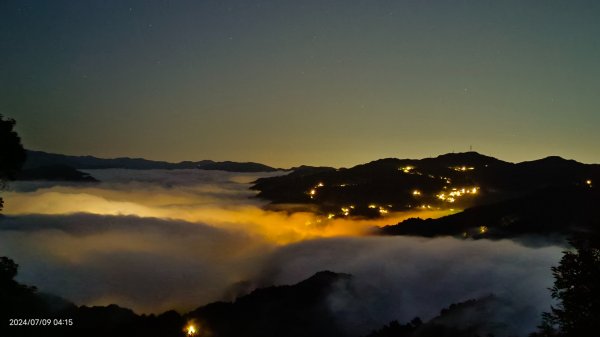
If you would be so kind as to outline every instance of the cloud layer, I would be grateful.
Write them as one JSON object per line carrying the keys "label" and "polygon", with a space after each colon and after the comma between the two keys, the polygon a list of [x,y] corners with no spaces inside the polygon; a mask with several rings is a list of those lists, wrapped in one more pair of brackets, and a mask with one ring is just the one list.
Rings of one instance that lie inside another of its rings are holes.
{"label": "cloud layer", "polygon": [[0,255],[12,256],[21,266],[20,281],[39,286],[41,290],[61,295],[82,305],[119,303],[141,312],[158,312],[172,308],[187,310],[219,299],[231,299],[232,289],[243,282],[250,288],[258,286],[295,283],[323,269],[353,274],[358,296],[336,291],[329,299],[332,308],[351,330],[366,331],[394,319],[405,321],[417,316],[430,318],[451,303],[479,297],[492,293],[515,302],[504,311],[502,320],[513,321],[512,331],[524,332],[534,328],[542,310],[547,310],[551,300],[546,288],[552,283],[550,269],[560,258],[562,248],[553,246],[530,248],[511,241],[468,241],[450,238],[427,239],[406,237],[376,237],[368,235],[372,226],[392,223],[415,214],[399,214],[377,221],[340,219],[328,221],[308,212],[295,212],[263,210],[264,203],[253,198],[247,184],[260,175],[191,170],[157,171],[99,170],[91,173],[104,182],[92,185],[44,186],[22,183],[5,194],[7,216],[0,219]]}

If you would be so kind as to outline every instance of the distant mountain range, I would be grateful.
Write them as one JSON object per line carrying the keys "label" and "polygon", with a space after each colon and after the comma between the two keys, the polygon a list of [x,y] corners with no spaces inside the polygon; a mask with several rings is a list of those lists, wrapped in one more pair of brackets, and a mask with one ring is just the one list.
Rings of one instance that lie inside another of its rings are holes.
{"label": "distant mountain range", "polygon": [[72,167],[64,165],[56,164],[57,165],[52,165],[30,168],[21,170],[16,176],[16,180],[31,181],[58,181],[81,182],[97,182],[99,181],[89,174],[78,170]]}
{"label": "distant mountain range", "polygon": [[[600,165],[582,163],[557,157],[552,157],[518,163],[511,163],[474,152],[444,154],[434,158],[416,159],[382,159],[349,168],[299,166],[286,175],[257,179],[251,188],[259,192],[257,196],[277,204],[294,204],[296,208],[316,209],[324,218],[347,217],[380,217],[394,211],[449,210],[457,213],[438,219],[410,219],[398,224],[391,224],[381,230],[381,234],[434,236],[449,235],[477,238],[481,237],[494,238],[515,237],[524,234],[558,235],[565,236],[590,232],[600,232],[600,223],[592,214],[600,197],[595,184],[600,181]],[[270,172],[278,169],[256,163],[218,162],[207,161],[171,163],[134,158],[103,159],[89,156],[69,156],[28,150],[28,160],[18,178],[22,180],[58,180],[92,182],[97,180],[78,169],[124,168],[131,169],[199,169],[244,172]]]}
{"label": "distant mountain range", "polygon": [[37,151],[27,150],[27,159],[23,169],[27,169],[58,165],[63,165],[78,169],[108,169],[113,168],[146,170],[153,169],[193,169],[218,170],[240,172],[273,172],[281,169],[271,167],[263,164],[251,162],[234,162],[230,161],[216,162],[211,160],[191,161],[184,161],[176,163],[150,160],[139,158],[131,158],[125,157],[109,159],[99,158],[91,156],[73,156],[49,153],[41,151]]}
{"label": "distant mountain range", "polygon": [[189,169],[218,170],[234,172],[273,172],[281,169],[274,168],[263,164],[251,162],[234,162],[230,161],[216,162],[211,160],[191,161],[184,161],[177,163],[173,163],[162,161],[156,161],[139,158],[119,158],[107,159],[90,156],[73,156],[49,153],[40,151],[27,150],[27,159],[21,172],[16,179],[21,180],[53,180],[76,181],[97,181],[92,176],[77,170],[96,169],[133,169],[140,170],[163,169]]}

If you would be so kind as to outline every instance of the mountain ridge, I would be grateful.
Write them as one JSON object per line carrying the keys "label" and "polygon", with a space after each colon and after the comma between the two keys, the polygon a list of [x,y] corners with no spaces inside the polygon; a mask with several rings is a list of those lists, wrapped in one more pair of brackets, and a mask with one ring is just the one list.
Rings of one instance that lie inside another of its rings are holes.
{"label": "mountain ridge", "polygon": [[259,163],[251,162],[242,162],[224,161],[220,162],[211,160],[189,161],[183,161],[175,163],[163,161],[150,160],[142,158],[119,157],[117,158],[101,158],[89,155],[81,156],[75,156],[45,152],[41,151],[27,150],[27,159],[24,165],[25,170],[59,165],[71,167],[75,169],[111,169],[115,168],[145,170],[156,169],[191,169],[220,170],[234,172],[274,172],[282,169],[273,167]]}
{"label": "mountain ridge", "polygon": [[449,209],[463,209],[474,206],[488,204],[524,195],[540,189],[570,186],[593,186],[592,182],[600,181],[600,165],[580,163],[576,161],[553,156],[531,161],[512,163],[471,151],[462,153],[451,153],[425,159],[407,159],[385,158],[347,168],[323,168],[291,172],[287,175],[257,179],[251,188],[259,192],[256,196],[276,204],[304,204],[318,207],[323,215],[329,213],[328,217],[347,216],[377,217],[393,211]]}

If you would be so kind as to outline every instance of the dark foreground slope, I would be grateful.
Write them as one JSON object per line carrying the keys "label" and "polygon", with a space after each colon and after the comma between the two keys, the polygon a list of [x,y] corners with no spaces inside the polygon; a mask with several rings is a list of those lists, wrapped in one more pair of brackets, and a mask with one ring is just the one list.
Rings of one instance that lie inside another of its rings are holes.
{"label": "dark foreground slope", "polygon": [[[348,295],[354,292],[351,275],[323,271],[297,284],[289,286],[275,286],[255,290],[247,295],[239,297],[233,302],[218,302],[206,305],[183,315],[171,310],[159,315],[139,315],[128,309],[113,305],[102,307],[77,306],[66,300],[37,292],[35,288],[20,284],[13,279],[16,274],[17,266],[10,259],[2,258],[0,265],[0,335],[13,337],[26,336],[55,336],[68,337],[73,336],[182,337],[187,335],[186,328],[191,324],[196,328],[194,336],[245,337],[252,336],[271,337],[292,336],[331,337],[359,337],[360,333],[344,327],[336,313],[331,308],[329,299],[332,292],[343,291]],[[504,310],[489,298],[478,301],[471,301],[456,305],[442,311],[441,315],[430,322],[422,323],[419,318],[406,326],[400,326],[396,321],[374,332],[369,336],[437,336],[474,337],[473,332],[486,334],[490,332],[504,331],[493,318],[495,310]],[[399,328],[408,330],[411,334],[398,334]],[[471,309],[476,309],[481,313],[473,317]],[[17,319],[12,326],[10,319]],[[421,330],[422,334],[412,334]]]}
{"label": "dark foreground slope", "polygon": [[439,315],[427,322],[422,322],[418,317],[404,324],[394,321],[383,327],[370,333],[365,337],[472,337],[505,336],[516,328],[512,325],[519,325],[519,317],[515,313],[513,316],[505,317],[506,320],[498,320],[498,311],[510,307],[511,304],[498,298],[498,297],[492,295],[476,300],[472,300],[450,305],[448,308],[442,309]]}
{"label": "dark foreground slope", "polygon": [[332,292],[334,287],[350,288],[350,275],[333,273],[325,271],[318,273],[306,280],[292,286],[279,286],[260,289],[239,298],[234,302],[218,302],[197,309],[187,314],[186,318],[194,320],[219,336],[225,337],[234,336],[276,337],[280,336],[297,337],[306,336],[321,337],[332,336],[342,336],[346,334],[338,323],[328,304],[328,295]]}

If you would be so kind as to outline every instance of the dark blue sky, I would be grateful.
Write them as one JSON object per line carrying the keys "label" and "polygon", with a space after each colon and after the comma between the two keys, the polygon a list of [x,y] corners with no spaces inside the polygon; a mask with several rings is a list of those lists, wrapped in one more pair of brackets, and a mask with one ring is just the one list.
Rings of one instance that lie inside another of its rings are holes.
{"label": "dark blue sky", "polygon": [[26,147],[54,152],[108,156],[135,156],[168,160],[205,159],[251,160],[279,166],[304,164],[349,165],[384,157],[420,157],[470,149],[516,162],[555,154],[587,162],[600,162],[600,19],[600,1],[159,1],[1,1],[0,6],[0,113],[15,118]]}

